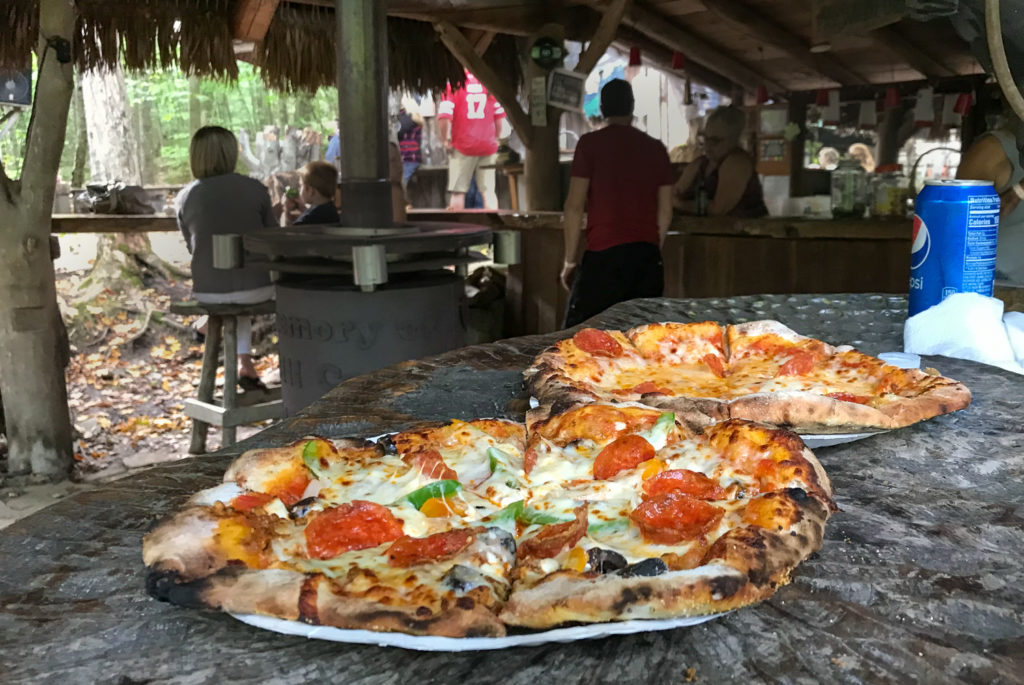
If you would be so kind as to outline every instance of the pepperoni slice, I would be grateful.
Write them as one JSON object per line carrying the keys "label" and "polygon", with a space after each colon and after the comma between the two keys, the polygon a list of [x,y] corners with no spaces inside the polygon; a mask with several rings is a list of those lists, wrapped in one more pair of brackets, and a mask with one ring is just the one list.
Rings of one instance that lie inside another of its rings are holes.
{"label": "pepperoni slice", "polygon": [[530,446],[526,451],[524,457],[524,473],[528,476],[536,464],[538,457],[535,447]]}
{"label": "pepperoni slice", "polygon": [[672,393],[651,381],[646,381],[630,389],[633,393],[644,394],[656,393],[659,394],[668,395]]}
{"label": "pepperoni slice", "polygon": [[240,512],[247,512],[253,509],[266,504],[275,499],[274,496],[266,493],[252,492],[248,493],[244,493],[234,498],[231,502],[231,507]]}
{"label": "pepperoni slice", "polygon": [[439,533],[422,538],[404,536],[398,539],[386,551],[389,566],[402,568],[429,561],[437,561],[451,557],[459,553],[471,543],[476,533],[481,532],[483,528],[459,529]]}
{"label": "pepperoni slice", "polygon": [[458,480],[458,474],[445,463],[442,456],[437,450],[426,448],[404,456],[403,461],[418,468],[425,477],[437,480],[443,480],[447,479]]}
{"label": "pepperoni slice", "polygon": [[372,502],[357,500],[317,513],[306,527],[305,535],[309,557],[317,559],[327,559],[335,557],[344,552],[374,547],[399,538],[403,533],[402,522],[394,517],[386,507]]}
{"label": "pepperoni slice", "polygon": [[586,533],[588,522],[587,516],[588,504],[583,504],[575,509],[575,520],[557,524],[547,525],[535,536],[521,542],[517,549],[517,558],[522,559],[540,559],[554,557],[567,547],[573,547]]}
{"label": "pepperoni slice", "polygon": [[872,398],[868,396],[857,395],[845,392],[837,392],[833,393],[829,393],[827,397],[842,401],[860,404],[867,404]]}
{"label": "pepperoni slice", "polygon": [[678,492],[702,500],[719,500],[727,498],[725,491],[718,483],[702,473],[684,469],[674,469],[664,471],[643,482],[643,490],[647,498],[654,497],[671,492]]}
{"label": "pepperoni slice", "polygon": [[703,501],[679,492],[669,492],[644,501],[630,514],[630,519],[636,523],[647,541],[658,544],[675,544],[688,540],[699,538],[717,525],[724,515],[723,510]]}
{"label": "pepperoni slice", "polygon": [[716,355],[710,353],[705,355],[702,359],[704,362],[718,378],[724,378],[726,375],[726,370],[722,358]]}
{"label": "pepperoni slice", "polygon": [[630,434],[619,437],[604,448],[595,459],[593,469],[595,479],[608,480],[615,476],[619,471],[633,468],[646,461],[655,457],[656,452],[653,446],[644,438],[635,434]]}
{"label": "pepperoni slice", "polygon": [[815,360],[813,355],[806,351],[798,349],[788,351],[789,359],[780,366],[776,376],[801,376],[806,374],[813,370]]}
{"label": "pepperoni slice", "polygon": [[605,331],[592,328],[586,328],[573,335],[573,341],[579,349],[592,355],[614,357],[621,355],[623,351],[621,346],[610,334]]}

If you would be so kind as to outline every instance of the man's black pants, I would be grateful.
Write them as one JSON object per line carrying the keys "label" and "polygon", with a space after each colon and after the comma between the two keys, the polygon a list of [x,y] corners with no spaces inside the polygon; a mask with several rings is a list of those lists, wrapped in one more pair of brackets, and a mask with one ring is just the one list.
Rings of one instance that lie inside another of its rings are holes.
{"label": "man's black pants", "polygon": [[664,289],[664,269],[660,249],[651,243],[637,242],[616,246],[605,250],[585,252],[571,289],[564,327],[571,327],[603,311],[616,303],[635,298],[662,296]]}

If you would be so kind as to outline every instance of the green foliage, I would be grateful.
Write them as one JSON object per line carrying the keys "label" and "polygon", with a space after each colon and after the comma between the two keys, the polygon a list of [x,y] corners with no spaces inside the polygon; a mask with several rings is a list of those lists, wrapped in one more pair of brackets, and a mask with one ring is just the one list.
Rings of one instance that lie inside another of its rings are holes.
{"label": "green foliage", "polygon": [[[333,133],[337,110],[337,93],[335,88],[322,88],[315,94],[285,94],[269,90],[264,86],[256,69],[248,63],[239,63],[239,80],[233,83],[204,79],[200,81],[198,96],[203,124],[221,125],[235,132],[246,128],[252,135],[267,125],[310,127],[323,133],[325,147],[328,136]],[[189,113],[189,78],[178,69],[165,69],[146,72],[126,73],[129,102],[135,111],[140,144],[147,159],[145,184],[150,185],[179,185],[191,180],[188,159],[188,146],[191,135]],[[30,113],[26,109],[13,128],[0,142],[0,156],[10,177],[20,176]],[[61,178],[69,180],[74,164],[78,125],[71,109],[60,168]],[[286,122],[281,115],[291,116]]]}

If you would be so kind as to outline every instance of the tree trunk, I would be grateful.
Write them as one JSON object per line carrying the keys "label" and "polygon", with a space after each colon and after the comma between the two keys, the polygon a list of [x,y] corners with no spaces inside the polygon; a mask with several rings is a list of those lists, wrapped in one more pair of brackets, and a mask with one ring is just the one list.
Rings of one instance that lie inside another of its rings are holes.
{"label": "tree trunk", "polygon": [[[6,418],[9,451],[8,474],[67,479],[73,465],[71,431],[63,364],[60,357],[59,322],[53,267],[49,251],[50,217],[74,81],[72,65],[59,63],[56,51],[48,48],[45,39],[40,39],[38,50],[40,66],[20,185],[8,179],[0,163],[0,285],[0,386]],[[39,36],[74,40],[75,5],[68,0],[39,0]]]}
{"label": "tree trunk", "polygon": [[71,180],[71,188],[82,188],[85,182],[88,158],[88,149],[87,126],[85,116],[81,82],[75,85],[73,100],[73,113],[76,137],[75,144],[75,157]]}
{"label": "tree trunk", "polygon": [[108,181],[121,180],[128,184],[141,185],[143,176],[137,158],[138,141],[132,119],[123,71],[117,68],[110,70],[90,70],[82,74],[84,109],[86,117],[92,177],[94,181]]}
{"label": "tree trunk", "polygon": [[200,80],[198,76],[188,76],[189,120],[190,135],[203,126],[202,103],[200,96]]}

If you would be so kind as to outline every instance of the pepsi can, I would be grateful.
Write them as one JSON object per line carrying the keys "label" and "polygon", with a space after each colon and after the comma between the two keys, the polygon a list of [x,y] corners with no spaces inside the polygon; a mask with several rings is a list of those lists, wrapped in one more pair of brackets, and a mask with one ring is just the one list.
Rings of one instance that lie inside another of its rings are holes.
{"label": "pepsi can", "polygon": [[916,198],[911,251],[911,266],[909,286],[909,316],[914,315],[940,302],[953,293],[972,292],[992,297],[998,235],[1000,200],[991,181],[969,180],[928,180]]}

